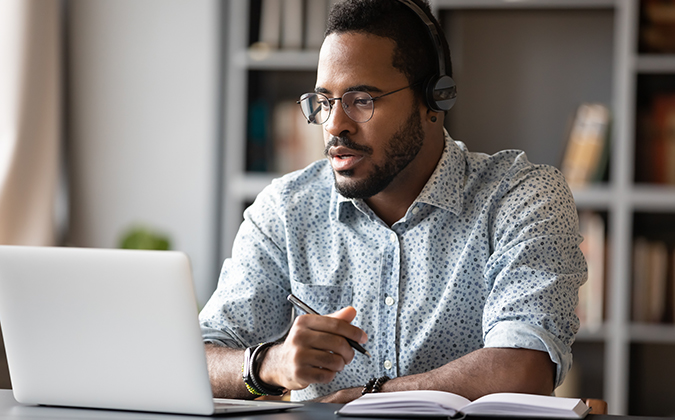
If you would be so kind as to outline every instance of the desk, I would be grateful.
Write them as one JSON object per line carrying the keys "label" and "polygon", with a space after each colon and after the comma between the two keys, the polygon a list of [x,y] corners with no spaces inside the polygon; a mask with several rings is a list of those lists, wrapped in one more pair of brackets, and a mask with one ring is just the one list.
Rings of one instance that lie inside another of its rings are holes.
{"label": "desk", "polygon": [[[0,419],[23,420],[168,420],[209,419],[209,417],[150,413],[84,409],[35,406],[25,406],[16,402],[11,390],[0,390]],[[348,420],[378,420],[373,418],[339,417],[333,413],[341,406],[337,404],[308,403],[303,407],[284,412],[260,414],[253,414],[217,416],[213,418],[225,420],[333,420],[339,419]],[[650,419],[646,417],[597,415],[590,415],[585,418],[591,420],[616,420],[623,419],[627,420]],[[479,419],[477,416],[471,419]],[[492,420],[496,418],[484,418]]]}

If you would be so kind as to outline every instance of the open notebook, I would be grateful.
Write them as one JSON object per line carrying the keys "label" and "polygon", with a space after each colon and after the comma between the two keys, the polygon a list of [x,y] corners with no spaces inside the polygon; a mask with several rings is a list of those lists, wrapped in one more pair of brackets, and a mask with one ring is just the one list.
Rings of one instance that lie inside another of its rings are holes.
{"label": "open notebook", "polygon": [[0,246],[0,318],[14,395],[19,403],[208,415],[222,413],[288,409],[302,405],[284,402],[224,400],[217,407],[212,396],[189,261],[184,253],[169,251],[144,251],[43,247]]}
{"label": "open notebook", "polygon": [[346,416],[407,417],[432,417],[463,418],[467,416],[489,416],[530,418],[583,419],[591,409],[579,399],[516,393],[498,393],[487,395],[477,399],[472,402],[461,396],[448,392],[429,390],[412,390],[395,392],[367,394],[347,404],[339,410],[338,414]]}

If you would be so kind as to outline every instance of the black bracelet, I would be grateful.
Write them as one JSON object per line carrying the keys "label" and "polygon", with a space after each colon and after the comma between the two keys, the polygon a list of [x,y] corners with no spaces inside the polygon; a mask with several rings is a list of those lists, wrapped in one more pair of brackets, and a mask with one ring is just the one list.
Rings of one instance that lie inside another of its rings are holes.
{"label": "black bracelet", "polygon": [[269,348],[276,343],[263,343],[254,347],[248,348],[245,353],[245,359],[243,369],[243,376],[244,382],[248,390],[253,394],[258,396],[265,395],[272,395],[279,396],[284,394],[287,390],[282,387],[271,387],[260,380],[258,376],[260,365],[260,359]]}
{"label": "black bracelet", "polygon": [[367,393],[375,393],[380,392],[382,387],[384,383],[391,379],[391,378],[386,375],[378,378],[372,378],[365,384],[363,390],[362,388],[361,394],[364,395]]}

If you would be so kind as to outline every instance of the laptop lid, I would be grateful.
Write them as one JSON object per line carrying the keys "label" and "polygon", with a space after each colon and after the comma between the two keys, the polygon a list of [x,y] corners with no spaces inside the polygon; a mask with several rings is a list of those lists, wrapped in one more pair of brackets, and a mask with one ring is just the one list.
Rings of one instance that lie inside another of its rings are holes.
{"label": "laptop lid", "polygon": [[[188,257],[181,252],[116,250],[73,248],[0,246],[0,320],[15,398],[20,403],[210,415],[215,411],[198,320],[198,310]],[[230,402],[228,412],[238,411]],[[250,404],[242,407],[245,412],[253,409]]]}

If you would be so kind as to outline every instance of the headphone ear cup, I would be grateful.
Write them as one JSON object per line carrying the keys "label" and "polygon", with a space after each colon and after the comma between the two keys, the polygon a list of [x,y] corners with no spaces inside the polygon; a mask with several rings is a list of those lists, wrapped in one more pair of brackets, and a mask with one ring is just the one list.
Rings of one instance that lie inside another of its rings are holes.
{"label": "headphone ear cup", "polygon": [[447,111],[452,108],[456,101],[457,94],[455,81],[450,77],[446,75],[440,77],[436,76],[431,77],[425,84],[425,96],[428,107],[432,110],[438,112]]}

